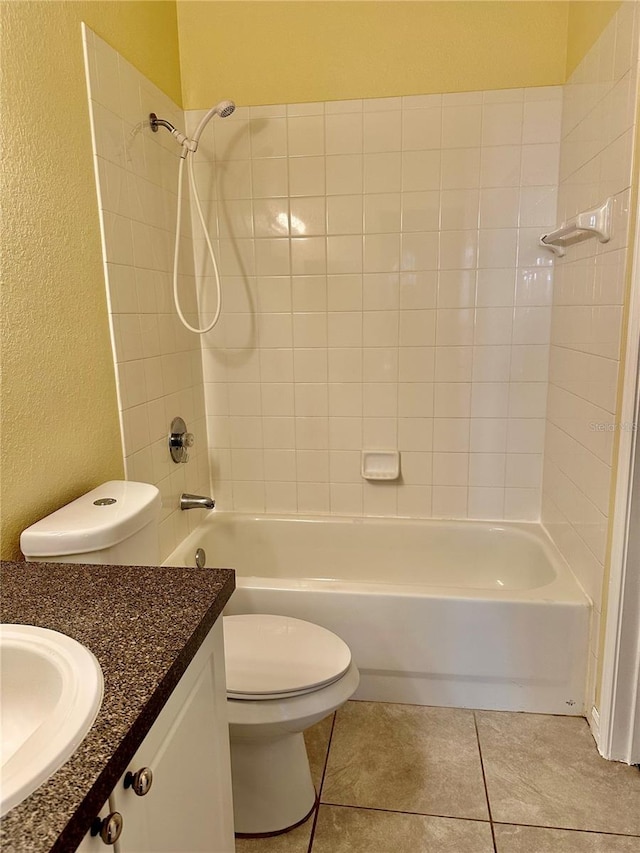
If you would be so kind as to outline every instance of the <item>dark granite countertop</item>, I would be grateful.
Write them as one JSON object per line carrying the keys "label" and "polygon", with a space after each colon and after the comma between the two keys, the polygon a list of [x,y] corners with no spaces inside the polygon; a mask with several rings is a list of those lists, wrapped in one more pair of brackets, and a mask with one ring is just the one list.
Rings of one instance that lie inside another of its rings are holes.
{"label": "dark granite countertop", "polygon": [[46,563],[2,562],[0,616],[3,623],[31,624],[63,632],[89,648],[99,660],[104,676],[104,700],[94,724],[76,752],[54,775],[0,821],[0,848],[6,853],[70,853],[79,844],[157,716],[235,588],[234,574],[232,570],[161,567],[136,567]]}

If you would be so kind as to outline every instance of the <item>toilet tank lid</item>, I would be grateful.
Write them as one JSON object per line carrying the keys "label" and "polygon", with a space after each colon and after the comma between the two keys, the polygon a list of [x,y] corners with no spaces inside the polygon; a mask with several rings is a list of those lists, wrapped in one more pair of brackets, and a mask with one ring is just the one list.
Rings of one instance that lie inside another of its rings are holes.
{"label": "toilet tank lid", "polygon": [[98,551],[117,544],[130,537],[159,516],[161,505],[160,493],[156,487],[150,484],[127,481],[108,481],[37,522],[22,532],[20,539],[21,550],[26,557],[54,557]]}

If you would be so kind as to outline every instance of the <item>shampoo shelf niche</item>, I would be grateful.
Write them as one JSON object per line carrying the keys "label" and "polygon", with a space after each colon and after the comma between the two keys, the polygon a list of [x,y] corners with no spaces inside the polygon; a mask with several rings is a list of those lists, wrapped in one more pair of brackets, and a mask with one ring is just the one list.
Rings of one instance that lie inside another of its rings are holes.
{"label": "shampoo shelf niche", "polygon": [[550,249],[559,257],[566,255],[566,250],[562,242],[574,236],[583,234],[597,237],[603,244],[611,239],[611,218],[613,202],[613,198],[608,198],[606,202],[594,209],[579,214],[556,229],[542,236],[539,244]]}

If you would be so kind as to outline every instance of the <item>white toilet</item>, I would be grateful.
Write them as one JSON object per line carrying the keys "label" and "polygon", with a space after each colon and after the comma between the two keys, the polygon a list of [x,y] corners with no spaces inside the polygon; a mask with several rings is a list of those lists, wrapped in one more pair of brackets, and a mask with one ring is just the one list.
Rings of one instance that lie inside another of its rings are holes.
{"label": "white toilet", "polygon": [[[359,684],[359,674],[347,645],[340,638],[320,626],[287,617],[256,614],[224,617],[225,655],[236,834],[263,835],[286,831],[306,819],[317,802],[302,733],[350,699]],[[159,490],[151,484],[110,480],[24,530],[19,543],[27,560],[95,564],[134,565],[159,565],[158,527],[161,504]]]}
{"label": "white toilet", "polygon": [[359,676],[348,646],[335,634],[315,624],[285,616],[251,614],[224,617],[225,656],[227,688],[227,705],[230,731],[235,830],[237,835],[269,835],[287,831],[305,820],[316,806],[316,793],[312,780],[302,732],[344,704],[358,688]]}

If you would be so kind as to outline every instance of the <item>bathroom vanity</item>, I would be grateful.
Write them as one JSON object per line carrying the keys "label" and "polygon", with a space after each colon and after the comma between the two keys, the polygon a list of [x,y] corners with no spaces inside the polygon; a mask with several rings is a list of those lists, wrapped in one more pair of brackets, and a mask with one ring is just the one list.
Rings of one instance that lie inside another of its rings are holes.
{"label": "bathroom vanity", "polygon": [[[69,761],[0,821],[0,847],[7,853],[42,853],[107,850],[103,837],[121,821],[123,826],[113,849],[122,853],[152,853],[185,850],[231,853],[234,849],[222,625],[220,615],[234,588],[234,573],[228,570],[80,565],[2,562],[2,622],[32,624],[62,632],[89,648],[101,664],[105,685],[104,698],[94,724]],[[119,816],[101,826],[96,817],[106,821],[116,811]]]}

